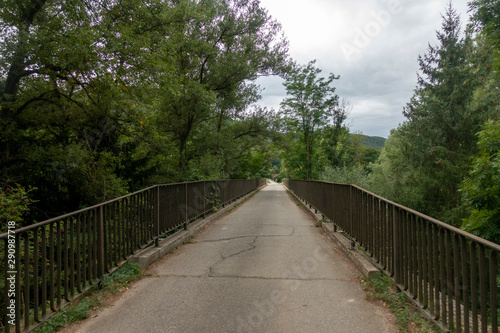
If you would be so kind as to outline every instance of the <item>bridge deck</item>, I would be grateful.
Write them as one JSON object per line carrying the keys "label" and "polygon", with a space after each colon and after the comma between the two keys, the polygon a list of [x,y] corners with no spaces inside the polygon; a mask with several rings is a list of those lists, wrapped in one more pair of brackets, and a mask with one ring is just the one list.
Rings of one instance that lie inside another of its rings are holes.
{"label": "bridge deck", "polygon": [[367,302],[357,279],[358,272],[314,225],[314,220],[292,201],[281,185],[270,184],[245,203],[214,223],[192,241],[153,265],[147,273],[152,274],[135,283],[113,306],[103,310],[97,317],[88,320],[73,329],[79,332],[332,332],[396,332],[391,316],[386,310]]}

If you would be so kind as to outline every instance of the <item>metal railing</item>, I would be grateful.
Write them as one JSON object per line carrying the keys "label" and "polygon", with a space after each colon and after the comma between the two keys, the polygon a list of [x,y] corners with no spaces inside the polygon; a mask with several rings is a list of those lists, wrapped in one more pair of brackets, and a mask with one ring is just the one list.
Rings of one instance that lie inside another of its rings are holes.
{"label": "metal railing", "polygon": [[458,332],[489,332],[498,333],[500,275],[499,264],[500,246],[369,192],[357,186],[316,181],[284,180],[286,187],[329,219],[361,248],[379,268],[383,270],[408,296],[445,330],[452,330]]}
{"label": "metal railing", "polygon": [[0,300],[3,331],[10,332],[13,326],[17,332],[27,331],[35,325],[43,321],[62,306],[90,288],[100,281],[107,274],[123,263],[138,250],[153,244],[158,245],[160,236],[181,227],[186,228],[189,221],[200,217],[264,185],[266,179],[238,180],[204,181],[154,186],[113,200],[22,228],[15,228],[14,222],[8,222],[8,233],[0,234]]}

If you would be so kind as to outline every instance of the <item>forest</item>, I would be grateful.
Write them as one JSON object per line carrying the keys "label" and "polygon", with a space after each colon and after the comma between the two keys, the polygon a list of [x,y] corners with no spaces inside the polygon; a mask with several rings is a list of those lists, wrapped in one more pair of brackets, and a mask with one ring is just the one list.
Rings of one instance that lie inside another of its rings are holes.
{"label": "forest", "polygon": [[[118,197],[153,184],[202,180],[259,178],[279,174],[279,178],[319,180],[356,184],[384,197],[500,244],[500,75],[500,0],[475,0],[470,3],[470,18],[460,18],[450,4],[443,14],[442,26],[437,33],[438,42],[418,58],[419,70],[413,97],[402,109],[405,120],[386,140],[351,132],[346,120],[352,108],[349,101],[336,93],[335,85],[341,73],[324,75],[314,60],[302,65],[290,57],[287,39],[280,25],[257,0],[84,0],[80,1],[48,0],[0,0],[0,125],[0,216],[3,231],[7,221],[14,220],[29,224]],[[256,81],[260,76],[281,76],[287,94],[279,110],[258,106],[261,90]]]}

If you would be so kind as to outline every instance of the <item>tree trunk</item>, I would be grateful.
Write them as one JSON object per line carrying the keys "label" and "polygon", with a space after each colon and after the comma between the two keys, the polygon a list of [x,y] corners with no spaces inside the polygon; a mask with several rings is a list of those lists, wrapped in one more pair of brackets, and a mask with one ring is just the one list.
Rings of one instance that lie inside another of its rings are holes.
{"label": "tree trunk", "polygon": [[187,165],[188,160],[187,155],[187,144],[189,140],[190,133],[192,129],[194,121],[194,120],[193,116],[188,116],[188,119],[185,125],[184,131],[179,135],[179,141],[180,139],[179,148],[179,171],[182,173],[185,169]]}
{"label": "tree trunk", "polygon": [[[0,120],[3,125],[0,129],[5,134],[10,127],[12,131],[11,123],[16,121],[16,111],[9,104],[16,101],[20,81],[25,76],[29,74],[25,71],[26,65],[24,60],[26,56],[23,50],[23,44],[25,44],[27,38],[21,36],[29,36],[29,30],[35,17],[45,4],[47,0],[33,0],[20,13],[20,19],[24,24],[22,28],[22,33],[19,33],[14,56],[8,72],[3,91],[0,91]],[[9,161],[11,157],[11,142],[8,132],[6,138],[3,136],[0,144],[0,165]]]}

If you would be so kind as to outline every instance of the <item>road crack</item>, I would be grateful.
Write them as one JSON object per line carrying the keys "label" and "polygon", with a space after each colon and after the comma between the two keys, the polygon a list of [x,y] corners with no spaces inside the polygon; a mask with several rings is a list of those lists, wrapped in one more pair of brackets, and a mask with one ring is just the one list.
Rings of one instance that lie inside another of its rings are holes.
{"label": "road crack", "polygon": [[[219,254],[221,255],[222,259],[210,266],[208,274],[208,277],[216,277],[216,275],[213,275],[213,271],[214,267],[226,260],[241,254],[255,249],[256,247],[255,243],[259,237],[260,236],[253,236],[253,241],[247,244],[251,247],[234,253],[226,257],[225,258],[219,250]],[[234,239],[245,238],[249,238],[249,236],[244,236],[246,237],[237,237]]]}
{"label": "road crack", "polygon": [[252,238],[256,236],[237,236],[235,237],[225,238],[209,240],[196,240],[192,242],[195,243],[212,243],[226,241],[234,240],[239,239],[248,238]]}
{"label": "road crack", "polygon": [[247,238],[255,238],[255,237],[259,238],[280,237],[287,237],[291,236],[295,234],[296,229],[294,226],[290,234],[269,235],[248,236],[238,236],[226,238],[217,239],[199,240],[195,240],[191,242],[194,243],[212,243],[228,241]]}
{"label": "road crack", "polygon": [[217,278],[240,279],[248,279],[267,280],[290,281],[304,281],[308,282],[317,281],[331,281],[348,282],[352,282],[354,281],[344,279],[330,278],[311,278],[289,277],[277,277],[255,276],[233,275],[217,275],[213,276],[208,277]]}

